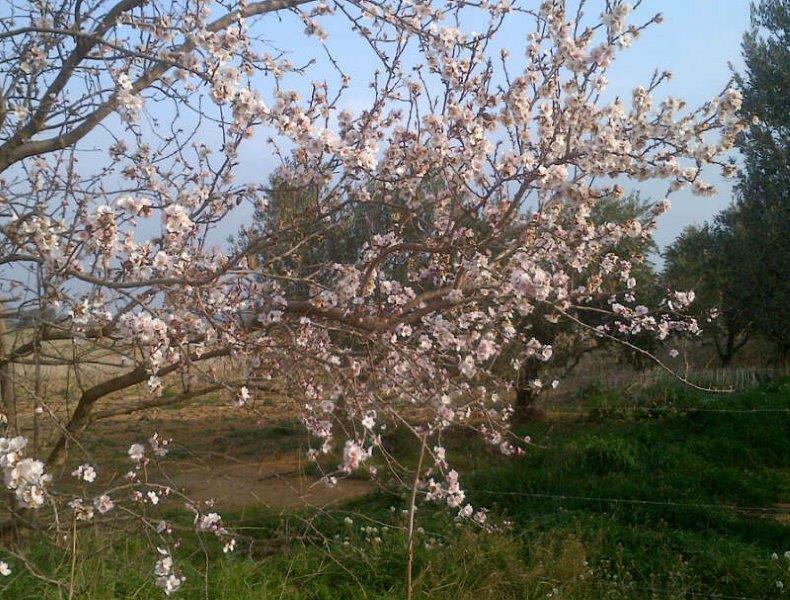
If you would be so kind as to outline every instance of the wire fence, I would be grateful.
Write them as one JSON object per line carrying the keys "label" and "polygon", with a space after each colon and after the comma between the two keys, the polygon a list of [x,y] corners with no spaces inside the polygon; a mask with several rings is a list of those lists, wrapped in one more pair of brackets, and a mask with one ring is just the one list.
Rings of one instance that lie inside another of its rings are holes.
{"label": "wire fence", "polygon": [[[632,412],[657,413],[693,413],[697,412],[731,414],[771,413],[776,414],[786,414],[790,413],[790,409],[784,408],[724,409],[705,407],[690,407],[681,405],[663,406],[652,406],[622,405],[615,408],[617,409]],[[558,406],[546,406],[547,411],[551,413],[559,413],[576,415],[581,416],[590,416],[595,409],[587,410],[560,407]]]}
{"label": "wire fence", "polygon": [[[691,383],[703,387],[721,390],[741,391],[790,376],[790,367],[783,365],[768,367],[721,367],[713,368],[677,369],[676,374]],[[589,384],[595,384],[609,388],[642,388],[652,386],[674,386],[680,384],[679,380],[662,369],[652,368],[637,370],[626,368],[612,369],[607,363],[594,361],[579,368],[571,377],[579,387]]]}
{"label": "wire fence", "polygon": [[540,499],[547,499],[589,502],[590,503],[606,503],[636,505],[671,507],[690,509],[715,510],[729,510],[747,513],[762,513],[779,515],[790,514],[790,505],[758,506],[746,506],[733,504],[713,503],[678,502],[661,499],[627,498],[587,496],[559,493],[553,493],[518,491],[514,491],[467,488],[466,491],[473,494],[481,494],[506,496],[525,497]]}

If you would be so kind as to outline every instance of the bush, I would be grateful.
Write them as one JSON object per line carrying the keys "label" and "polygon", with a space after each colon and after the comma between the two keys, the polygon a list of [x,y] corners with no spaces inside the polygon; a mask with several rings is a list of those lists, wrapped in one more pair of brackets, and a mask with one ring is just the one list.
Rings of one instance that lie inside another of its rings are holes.
{"label": "bush", "polygon": [[603,475],[611,472],[628,471],[635,469],[638,463],[636,447],[625,439],[592,436],[585,438],[578,442],[574,454],[577,462],[584,470]]}

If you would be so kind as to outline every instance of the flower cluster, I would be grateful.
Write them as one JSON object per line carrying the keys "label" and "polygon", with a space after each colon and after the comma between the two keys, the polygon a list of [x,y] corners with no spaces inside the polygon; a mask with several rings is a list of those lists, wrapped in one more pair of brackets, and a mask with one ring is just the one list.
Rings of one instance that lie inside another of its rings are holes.
{"label": "flower cluster", "polygon": [[88,464],[82,464],[70,474],[79,480],[84,481],[88,483],[93,483],[96,479],[97,474],[95,469],[92,465]]}
{"label": "flower cluster", "polygon": [[12,491],[20,508],[39,508],[45,501],[47,492],[46,487],[51,479],[50,475],[46,474],[43,462],[35,459],[24,457],[24,450],[27,444],[27,438],[20,436],[10,438],[0,437],[0,468],[3,472],[4,481],[6,488]]}
{"label": "flower cluster", "polygon": [[166,595],[170,595],[179,590],[185,578],[178,575],[174,569],[174,564],[173,559],[169,551],[163,548],[156,548],[160,556],[156,562],[154,567],[155,581],[156,585],[163,590]]}
{"label": "flower cluster", "polygon": [[117,78],[117,99],[119,110],[127,122],[132,123],[137,121],[144,104],[143,98],[136,92],[132,83],[129,77],[126,73],[120,73]]}

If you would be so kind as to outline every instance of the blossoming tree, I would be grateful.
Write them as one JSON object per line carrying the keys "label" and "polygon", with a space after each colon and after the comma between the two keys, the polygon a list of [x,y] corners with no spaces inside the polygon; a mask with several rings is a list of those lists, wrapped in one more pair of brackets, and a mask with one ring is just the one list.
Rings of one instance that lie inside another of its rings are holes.
{"label": "blossoming tree", "polygon": [[[709,164],[721,167],[738,131],[739,92],[728,90],[695,111],[676,98],[653,99],[668,73],[658,73],[628,99],[608,98],[606,73],[616,54],[662,17],[649,15],[630,25],[631,7],[623,1],[579,2],[299,0],[121,0],[113,4],[88,0],[14,0],[0,9],[0,279],[4,316],[29,315],[22,334],[1,336],[0,381],[8,430],[0,445],[5,484],[22,508],[55,502],[48,473],[62,465],[96,419],[221,391],[238,405],[241,417],[265,393],[290,401],[312,439],[311,458],[342,447],[342,458],[328,481],[361,468],[381,447],[381,425],[394,421],[409,429],[424,450],[426,466],[413,481],[418,494],[472,514],[440,438],[448,426],[474,428],[505,456],[520,453],[523,442],[509,434],[510,383],[491,369],[503,348],[522,335],[523,354],[512,361],[551,360],[553,348],[512,323],[535,314],[550,325],[566,320],[606,339],[651,331],[657,338],[697,329],[681,312],[694,296],[677,291],[658,307],[636,306],[631,262],[610,251],[626,238],[646,239],[670,202],[656,202],[651,223],[592,221],[595,203],[623,195],[630,180],[665,179],[668,193],[689,186],[698,194],[712,193],[700,174]],[[257,172],[274,169],[281,189],[307,199],[297,219],[278,219],[254,229],[244,223],[269,200],[268,180],[239,167],[252,156]],[[83,382],[77,402],[64,417],[40,390],[41,368],[65,367]],[[303,248],[320,244],[354,219],[366,222],[364,240],[352,253],[313,262]],[[342,47],[323,28],[356,38],[377,65],[362,89],[346,73]],[[34,398],[37,423],[49,420],[57,434],[52,444],[30,443],[15,412],[15,394]],[[285,18],[300,22],[311,59],[302,64],[266,40]],[[111,511],[116,497],[70,499],[73,512],[85,520]],[[155,571],[168,593],[180,585],[169,552],[163,549]],[[512,25],[531,28],[518,48],[503,49],[499,32]],[[121,407],[104,404],[107,397],[144,384],[146,392]],[[195,517],[199,529],[223,534],[216,514]],[[134,502],[151,502],[150,491],[133,472]],[[144,463],[147,448],[133,446],[128,453],[136,466]],[[84,482],[96,477],[91,464],[74,472]],[[152,438],[150,452],[164,452],[162,440]]]}

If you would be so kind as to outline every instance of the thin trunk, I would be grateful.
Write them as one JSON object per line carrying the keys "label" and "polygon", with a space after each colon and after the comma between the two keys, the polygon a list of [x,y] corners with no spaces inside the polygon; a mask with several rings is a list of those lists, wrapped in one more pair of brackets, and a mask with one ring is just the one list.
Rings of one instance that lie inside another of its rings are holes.
{"label": "thin trunk", "polygon": [[732,360],[734,353],[735,339],[734,341],[735,336],[732,330],[728,328],[724,344],[723,347],[719,342],[718,338],[714,338],[717,353],[719,358],[720,364],[723,367],[728,367]]}
{"label": "thin trunk", "polygon": [[42,304],[41,269],[40,264],[37,270],[37,294],[38,298],[34,337],[35,345],[35,364],[33,430],[33,454],[38,457],[40,440],[40,414],[42,402],[42,384],[41,361],[42,323],[43,309]]}
{"label": "thin trunk", "polygon": [[[148,378],[149,374],[144,365],[138,367],[124,374],[104,381],[86,390],[81,396],[75,409],[61,435],[49,455],[47,463],[50,467],[62,465],[65,461],[69,440],[88,426],[95,404],[102,398],[110,394],[144,382]],[[192,355],[191,360],[207,360],[221,356],[225,356],[230,352],[226,349],[222,348],[203,354],[199,357]],[[163,377],[178,370],[180,365],[172,365],[159,371],[157,375]]]}
{"label": "thin trunk", "polygon": [[[6,425],[6,435],[11,436],[16,435],[18,429],[16,409],[16,401],[14,387],[13,364],[9,363],[5,363],[0,366],[0,395],[2,399],[3,411],[7,420]],[[2,349],[0,347],[0,354]]]}
{"label": "thin trunk", "polygon": [[406,581],[406,596],[407,600],[412,600],[413,596],[413,569],[414,547],[414,523],[416,508],[416,502],[417,490],[419,485],[422,466],[426,448],[426,438],[423,434],[420,454],[411,491],[407,536],[407,558]]}
{"label": "thin trunk", "polygon": [[18,426],[17,421],[16,400],[14,386],[14,367],[13,363],[6,360],[7,354],[4,336],[6,332],[5,319],[0,318],[0,400],[2,401],[3,411],[7,419],[6,432],[6,436],[12,436],[16,434]]}
{"label": "thin trunk", "polygon": [[515,420],[520,421],[530,420],[535,415],[536,411],[534,405],[537,395],[531,383],[538,378],[540,365],[537,360],[531,359],[526,359],[522,363],[517,375],[516,386],[515,411],[514,416]]}
{"label": "thin trunk", "polygon": [[51,451],[46,463],[51,467],[61,465],[65,462],[68,443],[71,438],[76,435],[87,426],[92,411],[96,402],[100,399],[109,394],[140,383],[148,377],[146,371],[143,367],[139,367],[121,376],[107,380],[88,389],[82,395],[62,434]]}

